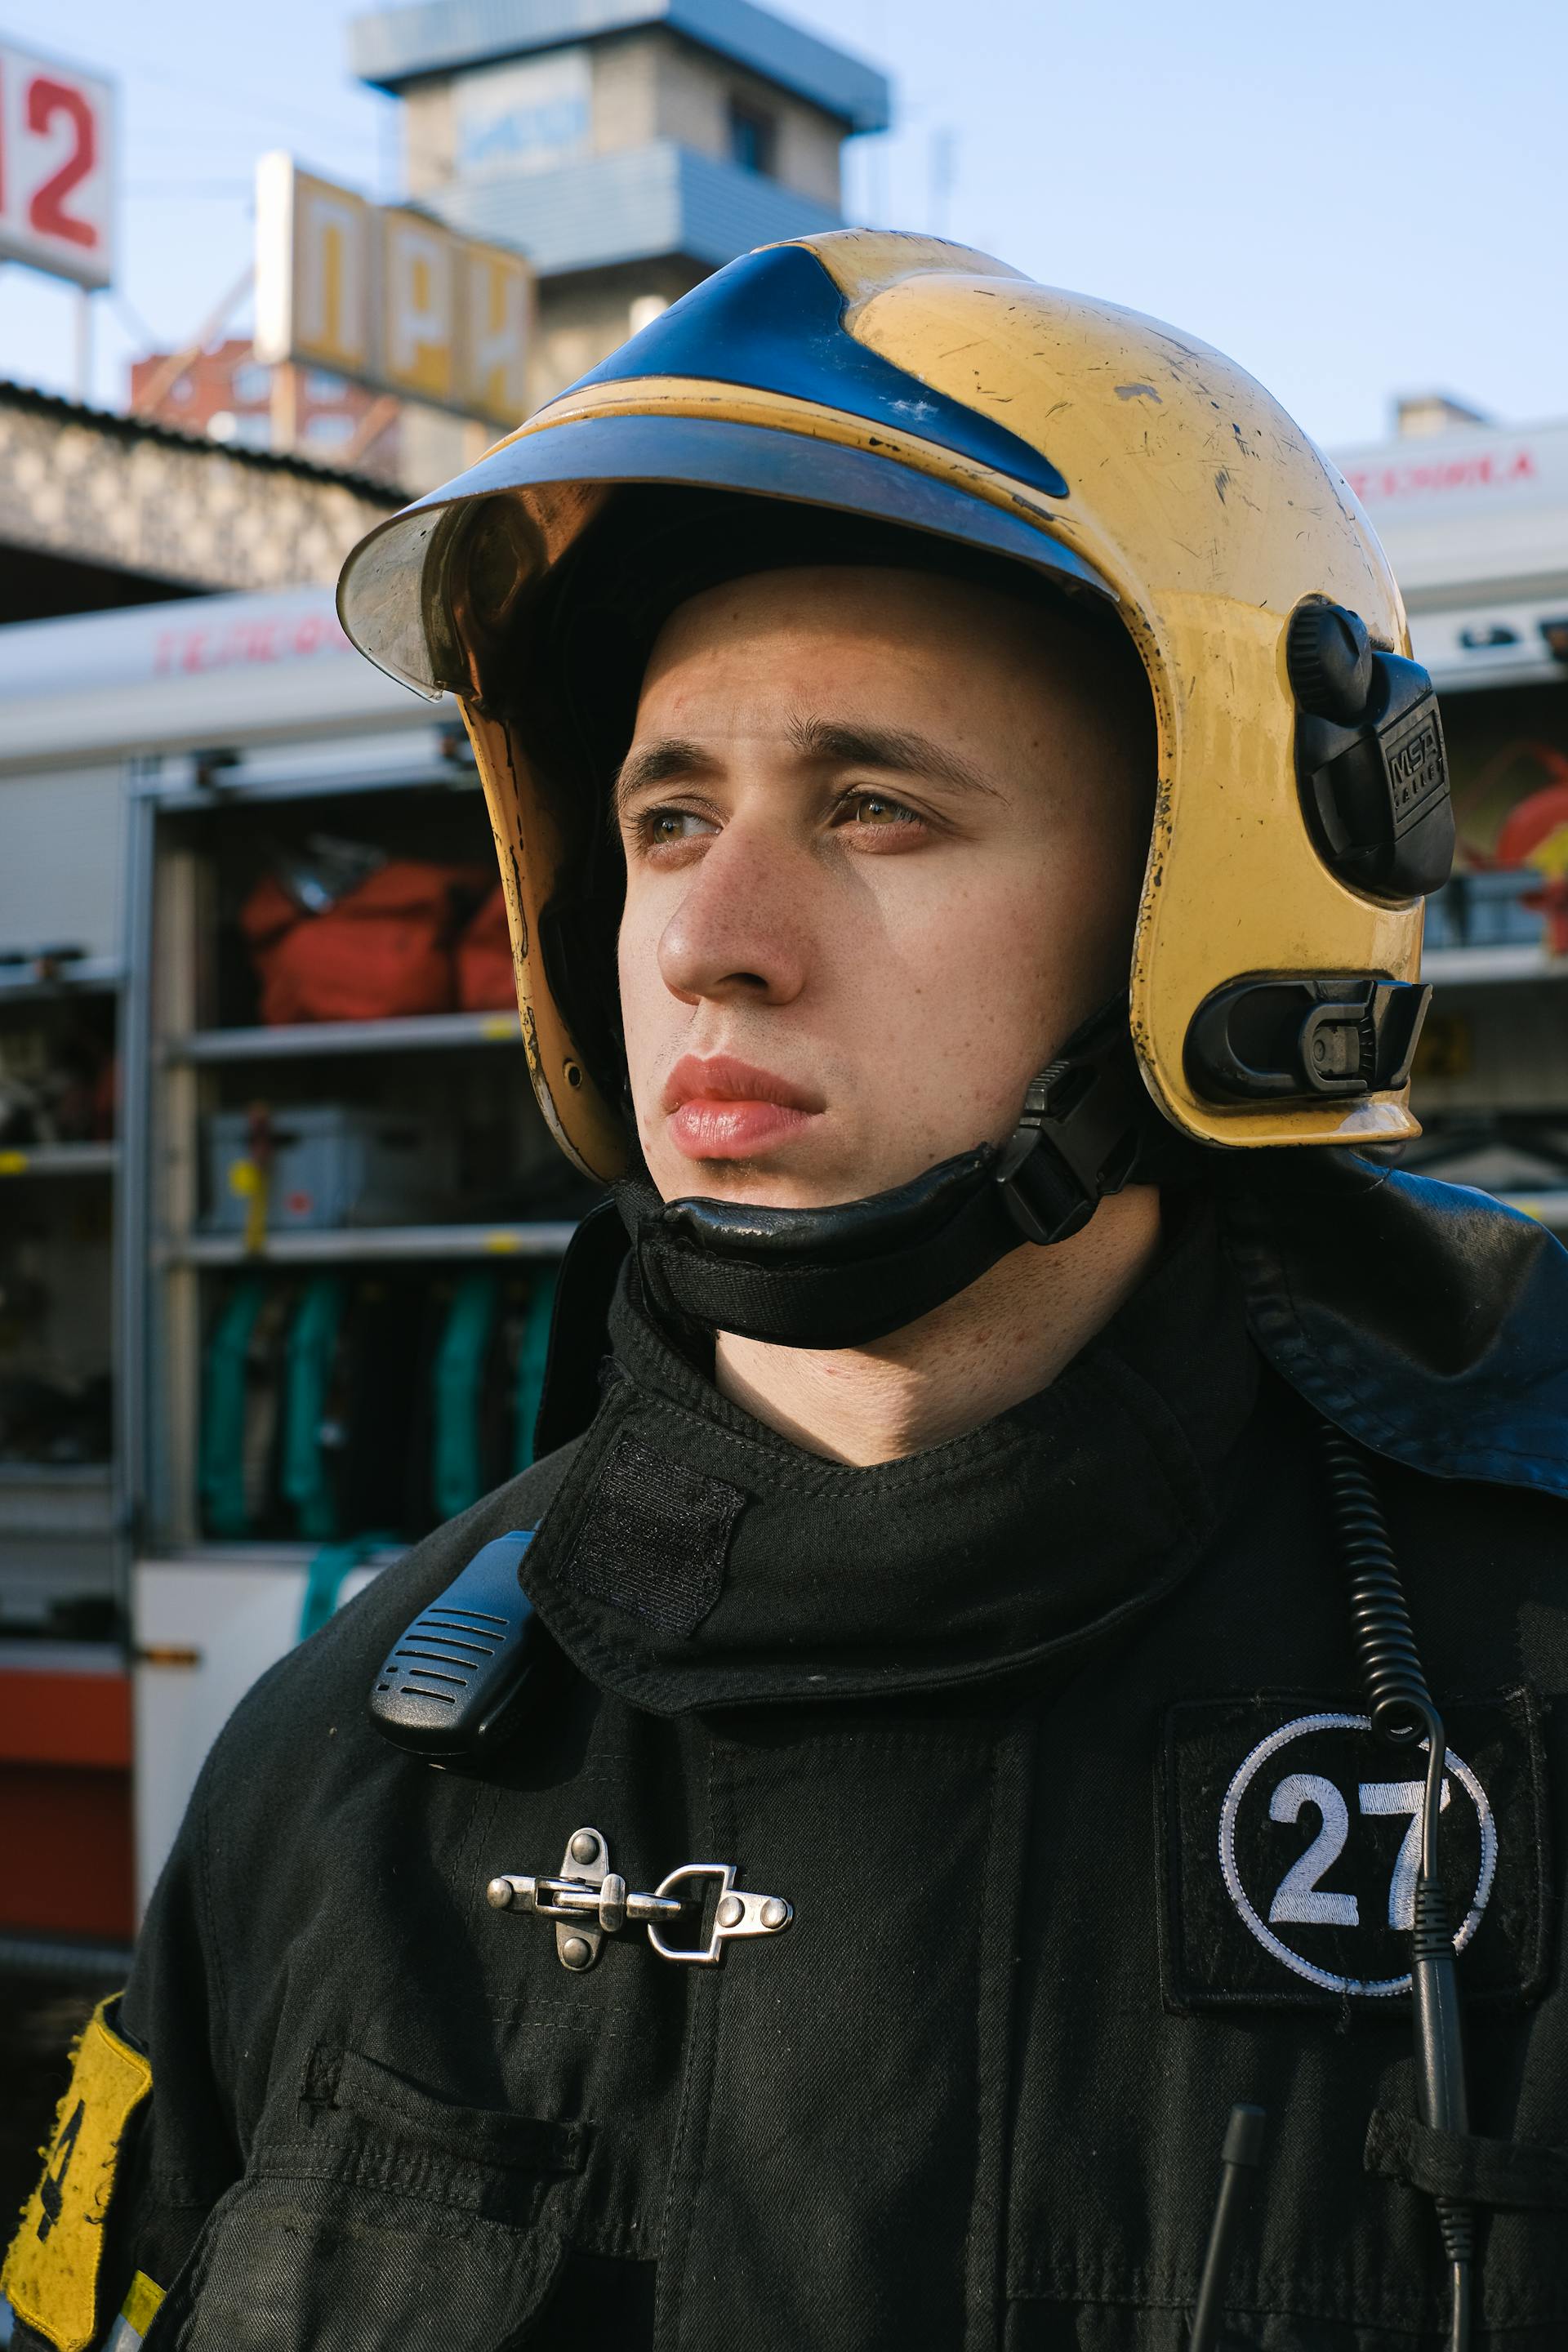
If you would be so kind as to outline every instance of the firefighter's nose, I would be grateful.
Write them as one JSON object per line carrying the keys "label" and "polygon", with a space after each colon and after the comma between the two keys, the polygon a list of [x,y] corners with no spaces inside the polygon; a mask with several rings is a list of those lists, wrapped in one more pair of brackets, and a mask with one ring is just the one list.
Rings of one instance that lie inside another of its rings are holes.
{"label": "firefighter's nose", "polygon": [[671,992],[687,1003],[742,998],[784,1004],[798,994],[805,982],[809,957],[809,872],[810,860],[781,842],[776,833],[732,825],[720,835],[691,873],[689,887],[659,938],[658,961],[661,977]]}

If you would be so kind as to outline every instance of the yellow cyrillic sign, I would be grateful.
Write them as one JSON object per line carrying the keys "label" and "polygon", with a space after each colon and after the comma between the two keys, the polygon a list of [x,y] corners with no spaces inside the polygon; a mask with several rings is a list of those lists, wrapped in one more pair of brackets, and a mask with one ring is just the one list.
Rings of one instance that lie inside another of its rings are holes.
{"label": "yellow cyrillic sign", "polygon": [[366,384],[510,428],[527,415],[527,375],[534,307],[534,273],[522,253],[462,236],[411,206],[379,208],[356,194],[300,170],[287,152],[264,155],[258,167],[255,351],[264,363],[302,362]]}

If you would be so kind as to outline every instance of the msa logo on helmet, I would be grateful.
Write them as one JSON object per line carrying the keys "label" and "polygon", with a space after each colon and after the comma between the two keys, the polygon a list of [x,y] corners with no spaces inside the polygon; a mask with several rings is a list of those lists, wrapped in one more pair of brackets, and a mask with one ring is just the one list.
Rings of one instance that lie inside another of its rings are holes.
{"label": "msa logo on helmet", "polygon": [[1456,841],[1437,703],[1427,673],[1414,662],[1374,647],[1361,616],[1324,600],[1310,599],[1293,612],[1286,632],[1287,669],[1298,707],[1297,760],[1303,811],[1319,853],[1341,880],[1367,896],[1399,900],[1428,894],[1447,881]]}
{"label": "msa logo on helmet", "polygon": [[1435,706],[1417,709],[1384,739],[1384,756],[1395,817],[1395,832],[1402,835],[1419,816],[1430,799],[1447,789],[1447,773],[1444,748]]}
{"label": "msa logo on helmet", "polygon": [[[1170,1872],[1165,1958],[1166,1996],[1175,2007],[1363,2002],[1384,2006],[1407,1997],[1426,1751],[1394,1749],[1372,1735],[1367,1716],[1342,1707],[1280,1699],[1203,1702],[1173,1708],[1167,1723],[1164,1779]],[[1544,1899],[1543,1784],[1534,1703],[1523,1693],[1501,1701],[1451,1707],[1440,1853],[1465,1997],[1519,2000],[1537,1992],[1544,1979],[1549,1913]]]}

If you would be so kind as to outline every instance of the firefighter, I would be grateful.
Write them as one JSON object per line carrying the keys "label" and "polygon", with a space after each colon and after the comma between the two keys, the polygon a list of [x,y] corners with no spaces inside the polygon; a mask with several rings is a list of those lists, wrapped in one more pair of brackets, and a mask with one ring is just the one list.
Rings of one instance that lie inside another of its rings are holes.
{"label": "firefighter", "polygon": [[1568,1261],[1542,1230],[1482,1198],[1398,1173],[1419,1024],[1422,899],[1446,877],[1453,840],[1440,721],[1378,544],[1341,478],[1254,382],[1194,339],[941,242],[855,231],[765,248],[718,273],[450,486],[384,525],[349,560],[340,601],[349,635],[394,675],[460,699],[495,824],[534,1088],[563,1150],[612,1189],[563,1268],[537,1466],[426,1540],[253,1690],[214,1749],[153,1906],[128,1990],[90,2024],[5,2278],[22,2344],[213,2352],[796,2352],[1180,2347],[1188,2339],[1233,2106],[1268,2118],[1251,2208],[1225,2205],[1199,2339],[1284,2347],[1560,2343],[1568,2326],[1568,2004],[1561,1975]]}

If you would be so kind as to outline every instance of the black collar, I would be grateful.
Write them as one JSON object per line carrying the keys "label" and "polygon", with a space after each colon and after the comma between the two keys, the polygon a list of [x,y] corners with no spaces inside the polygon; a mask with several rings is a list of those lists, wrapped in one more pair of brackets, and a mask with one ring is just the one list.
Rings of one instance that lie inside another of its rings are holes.
{"label": "black collar", "polygon": [[530,1597],[563,1647],[592,1679],[660,1714],[740,1704],[933,1690],[987,1683],[1064,1656],[1147,1609],[1179,1581],[1200,1554],[1218,1518],[1222,1472],[1251,1410],[1259,1368],[1207,1208],[1199,1208],[1154,1276],[1047,1391],[965,1436],[892,1464],[856,1470],[805,1454],[725,1401],[647,1315],[624,1276],[610,1316],[616,1373],[527,1559]]}
{"label": "black collar", "polygon": [[[1372,1164],[1345,1150],[1302,1150],[1211,1155],[1225,1252],[1245,1296],[1247,1323],[1262,1356],[1319,1412],[1369,1449],[1426,1475],[1568,1494],[1568,1253],[1539,1224],[1481,1193]],[[580,1226],[563,1270],[540,1430],[540,1451],[550,1451],[577,1435],[592,1418],[595,1369],[604,1350],[609,1297],[626,1251],[618,1216],[607,1203]]]}

